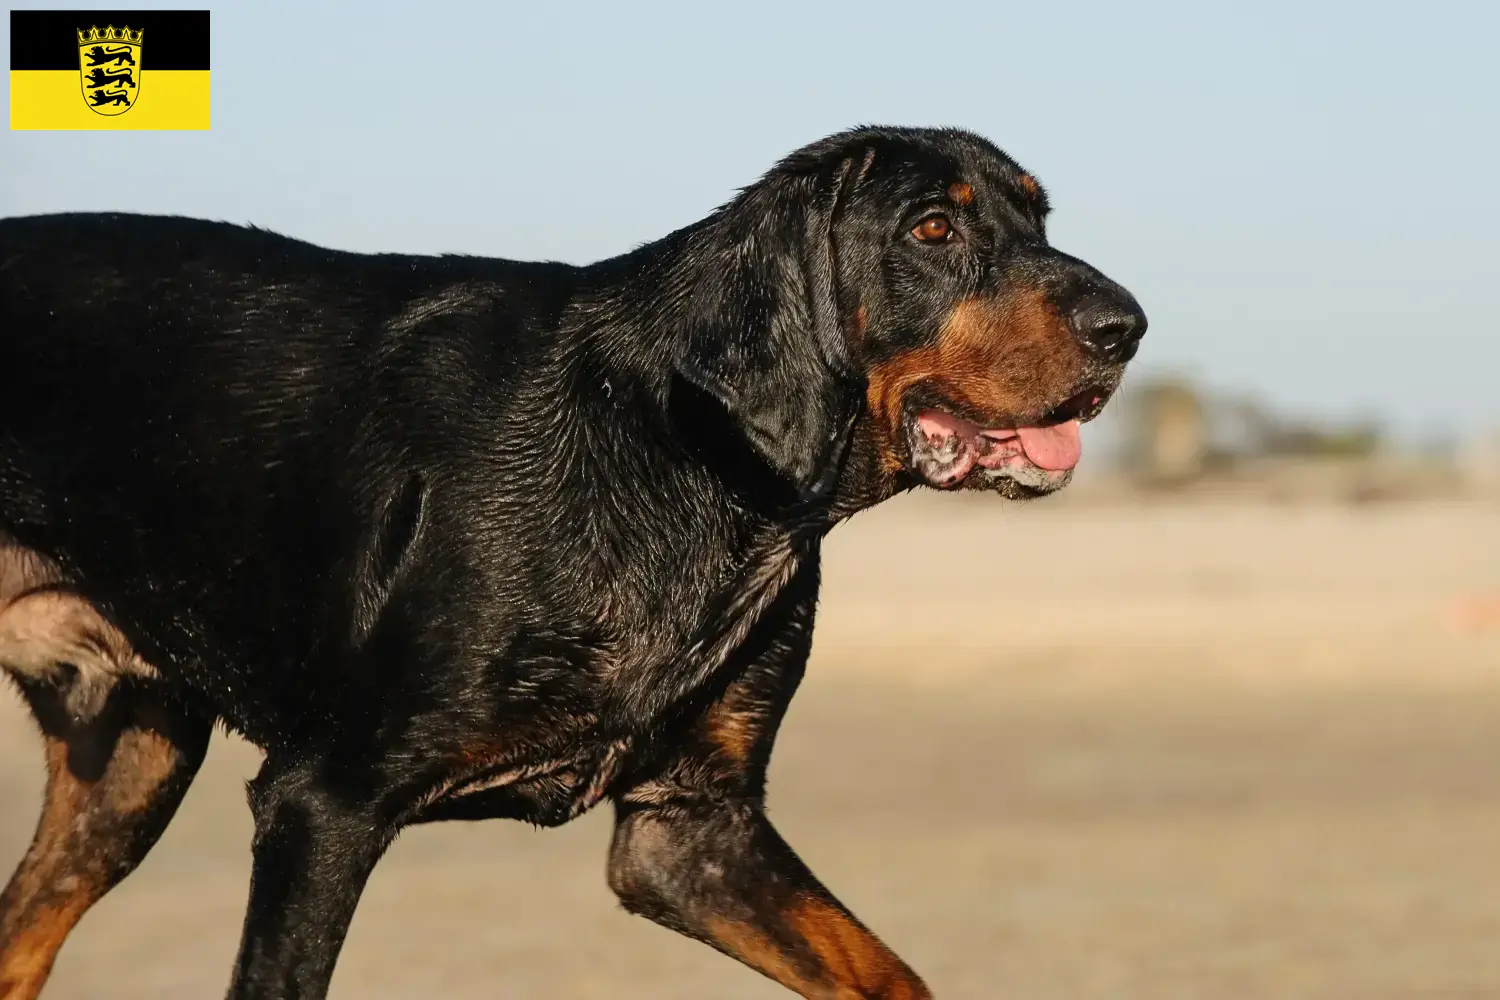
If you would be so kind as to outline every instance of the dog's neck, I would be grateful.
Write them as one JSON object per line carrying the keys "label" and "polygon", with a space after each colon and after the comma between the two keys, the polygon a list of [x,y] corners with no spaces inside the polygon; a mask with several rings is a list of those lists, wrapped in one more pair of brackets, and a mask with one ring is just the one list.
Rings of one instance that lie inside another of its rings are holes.
{"label": "dog's neck", "polygon": [[711,449],[710,464],[726,472],[730,491],[742,494],[756,479],[762,482],[752,506],[770,517],[805,523],[813,510],[821,510],[828,527],[907,488],[881,462],[864,414],[856,421],[836,488],[827,496],[808,503],[787,484],[784,490],[769,487],[780,478],[747,448],[738,453],[726,443],[742,437],[731,415],[678,373],[677,360],[700,318],[694,298],[724,279],[727,255],[743,251],[721,237],[730,220],[722,212],[623,256],[583,268],[577,296],[569,308],[567,343],[574,345],[571,384],[595,395],[607,384],[613,392],[624,386],[660,418],[662,427],[691,450]]}

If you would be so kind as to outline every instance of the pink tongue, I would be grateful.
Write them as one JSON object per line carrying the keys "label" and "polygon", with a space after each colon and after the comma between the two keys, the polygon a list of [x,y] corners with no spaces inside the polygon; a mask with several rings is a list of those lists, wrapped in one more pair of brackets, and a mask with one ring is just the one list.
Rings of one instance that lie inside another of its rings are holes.
{"label": "pink tongue", "polygon": [[1065,423],[1044,427],[1022,427],[1015,430],[1027,458],[1036,466],[1044,470],[1057,471],[1073,469],[1081,458],[1080,424],[1076,419]]}

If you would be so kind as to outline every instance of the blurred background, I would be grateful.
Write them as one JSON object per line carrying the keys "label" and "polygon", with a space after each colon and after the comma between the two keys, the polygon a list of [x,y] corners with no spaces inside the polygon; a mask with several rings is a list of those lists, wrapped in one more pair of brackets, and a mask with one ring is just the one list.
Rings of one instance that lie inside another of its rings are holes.
{"label": "blurred background", "polygon": [[[931,7],[879,3],[677,5],[245,2],[213,7],[213,129],[205,133],[6,133],[0,137],[0,216],[87,208],[163,212],[248,222],[342,249],[472,253],[585,262],[621,252],[701,217],[791,149],[857,123],[964,126],[987,135],[1039,176],[1054,198],[1053,241],[1129,286],[1150,314],[1151,330],[1121,397],[1087,431],[1079,478],[1063,495],[1023,507],[984,498],[913,494],[858,517],[831,536],[813,664],[779,741],[769,800],[779,827],[832,888],[948,998],[1500,998],[1500,327],[1500,204],[1495,5],[1076,3]],[[603,810],[557,832],[499,823],[414,829],[373,877],[334,982],[335,997],[776,997],[778,988],[710,951],[619,912],[602,879],[610,819]],[[174,825],[140,872],[91,912],[62,953],[51,998],[218,996],[227,981],[247,887],[250,826],[239,780],[255,772],[256,751],[222,739]],[[40,748],[9,692],[0,699],[0,868],[25,850],[41,788]]]}

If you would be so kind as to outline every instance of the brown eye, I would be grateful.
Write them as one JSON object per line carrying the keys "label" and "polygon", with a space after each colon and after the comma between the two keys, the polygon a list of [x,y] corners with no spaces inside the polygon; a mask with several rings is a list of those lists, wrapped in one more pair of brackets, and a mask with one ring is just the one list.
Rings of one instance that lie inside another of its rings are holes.
{"label": "brown eye", "polygon": [[913,236],[922,242],[941,242],[947,240],[952,233],[951,223],[945,216],[935,215],[923,220],[912,231]]}

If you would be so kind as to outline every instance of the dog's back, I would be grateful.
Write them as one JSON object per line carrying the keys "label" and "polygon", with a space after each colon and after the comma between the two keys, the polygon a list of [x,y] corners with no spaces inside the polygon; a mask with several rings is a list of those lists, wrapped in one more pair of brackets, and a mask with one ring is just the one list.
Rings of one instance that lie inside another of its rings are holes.
{"label": "dog's back", "polygon": [[[35,610],[23,618],[29,635],[42,625],[120,651],[108,669],[131,673],[137,660],[198,690],[275,698],[277,667],[301,667],[350,603],[349,581],[373,514],[401,482],[402,433],[417,437],[444,399],[440,394],[403,409],[404,381],[480,347],[516,354],[522,345],[438,344],[421,326],[432,312],[488,309],[511,274],[508,262],[341,253],[254,229],[188,219],[126,215],[61,215],[0,220],[0,372],[0,552],[0,607],[31,589],[60,589],[83,596],[89,610],[66,628]],[[271,715],[266,705],[246,705],[243,717]],[[10,629],[21,629],[19,609],[11,609]]]}
{"label": "dog's back", "polygon": [[[0,227],[0,308],[4,315],[5,390],[0,396],[0,528],[18,545],[46,556],[60,575],[129,625],[175,622],[176,635],[140,634],[164,670],[174,661],[224,655],[236,641],[224,625],[272,602],[288,639],[299,630],[297,602],[306,603],[305,582],[287,576],[293,566],[314,573],[327,567],[329,537],[316,528],[333,494],[334,456],[348,449],[358,414],[348,406],[370,347],[360,288],[328,287],[339,256],[264,233],[197,221],[123,216],[57,216],[5,221]],[[254,565],[260,578],[225,576],[225,568]],[[298,556],[266,559],[268,549]]]}

